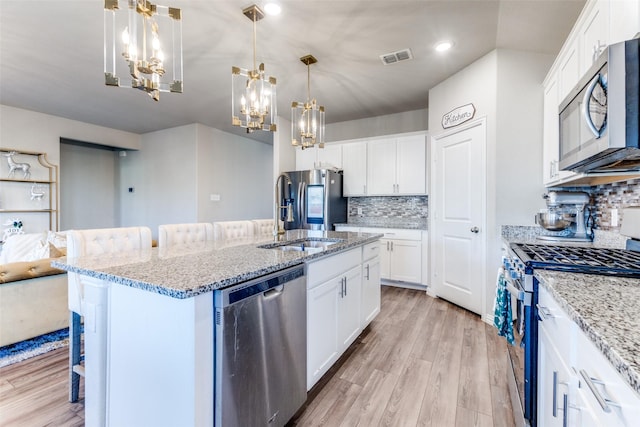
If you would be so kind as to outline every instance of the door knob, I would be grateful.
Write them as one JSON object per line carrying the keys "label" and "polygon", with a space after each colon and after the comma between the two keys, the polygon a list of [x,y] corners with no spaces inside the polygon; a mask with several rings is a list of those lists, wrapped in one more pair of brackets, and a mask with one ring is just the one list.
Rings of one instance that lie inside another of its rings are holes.
{"label": "door knob", "polygon": [[473,227],[469,230],[473,233],[477,233],[479,232],[479,228],[475,226]]}

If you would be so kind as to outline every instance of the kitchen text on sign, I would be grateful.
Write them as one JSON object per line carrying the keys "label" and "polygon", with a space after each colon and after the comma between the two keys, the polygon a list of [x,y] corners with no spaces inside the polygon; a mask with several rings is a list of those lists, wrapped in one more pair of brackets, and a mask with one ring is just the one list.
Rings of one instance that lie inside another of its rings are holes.
{"label": "kitchen text on sign", "polygon": [[452,127],[459,125],[473,118],[475,113],[475,109],[474,105],[470,103],[463,106],[457,108],[445,114],[442,119],[442,127],[446,129]]}

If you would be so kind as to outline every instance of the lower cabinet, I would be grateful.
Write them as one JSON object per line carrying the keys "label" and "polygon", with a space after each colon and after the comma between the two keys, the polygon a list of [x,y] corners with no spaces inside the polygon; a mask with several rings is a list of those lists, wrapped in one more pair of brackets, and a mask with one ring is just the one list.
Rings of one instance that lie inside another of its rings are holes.
{"label": "lower cabinet", "polygon": [[363,289],[363,268],[362,255],[363,247],[359,247],[307,264],[307,387],[308,391],[320,379],[354,341],[363,329],[379,311],[379,279],[377,294],[378,306],[375,314],[368,313],[369,320],[364,324],[362,311],[367,300],[370,304],[371,293],[376,292],[370,284]]}
{"label": "lower cabinet", "polygon": [[539,310],[540,314],[538,350],[538,426],[578,426],[582,427],[597,426],[636,426],[640,417],[640,398],[624,380],[576,323],[569,319],[567,315],[546,289],[541,286],[539,296]]}
{"label": "lower cabinet", "polygon": [[405,282],[417,284],[425,284],[427,278],[423,276],[423,263],[426,263],[427,254],[423,252],[424,242],[427,242],[426,233],[424,239],[422,230],[398,229],[376,228],[345,226],[336,226],[336,231],[345,231],[369,233],[381,233],[385,235],[380,241],[380,278],[391,281]]}
{"label": "lower cabinet", "polygon": [[380,241],[363,246],[362,282],[361,322],[363,328],[371,322],[377,315],[380,311],[380,296],[381,292],[380,275]]}

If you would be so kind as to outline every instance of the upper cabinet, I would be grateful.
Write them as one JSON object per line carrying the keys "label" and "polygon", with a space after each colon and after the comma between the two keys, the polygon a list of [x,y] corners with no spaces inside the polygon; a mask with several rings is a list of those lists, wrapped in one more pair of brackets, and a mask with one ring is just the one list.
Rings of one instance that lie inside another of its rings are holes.
{"label": "upper cabinet", "polygon": [[377,140],[369,142],[367,156],[367,195],[423,195],[427,193],[426,188],[426,143],[424,134],[417,134]]}
{"label": "upper cabinet", "polygon": [[367,141],[361,141],[343,144],[343,196],[363,196],[367,194]]}
{"label": "upper cabinet", "polygon": [[325,144],[325,148],[319,148],[315,146],[305,149],[298,147],[296,149],[296,170],[326,169],[330,169],[334,168],[341,169],[343,168],[343,163],[342,144],[332,143],[330,144]]}
{"label": "upper cabinet", "polygon": [[580,45],[580,66],[578,80],[586,72],[600,55],[609,43],[609,0],[598,0],[587,4],[585,17],[580,26],[578,34]]}
{"label": "upper cabinet", "polygon": [[559,153],[559,106],[574,89],[578,82],[597,58],[609,44],[620,42],[634,37],[640,33],[640,0],[588,0],[584,8],[547,76],[544,83],[544,105],[543,184],[548,187],[562,185],[582,185],[583,174],[558,170]]}

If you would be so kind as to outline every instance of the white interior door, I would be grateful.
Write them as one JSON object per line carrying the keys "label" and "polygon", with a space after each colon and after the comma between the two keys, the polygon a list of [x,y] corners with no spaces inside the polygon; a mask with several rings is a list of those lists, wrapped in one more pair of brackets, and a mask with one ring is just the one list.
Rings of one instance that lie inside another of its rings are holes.
{"label": "white interior door", "polygon": [[471,125],[433,138],[431,146],[432,152],[432,196],[429,204],[432,214],[431,237],[431,247],[433,271],[432,281],[434,294],[481,315],[484,298],[485,256],[486,238],[485,228],[486,170],[485,148],[486,140],[486,125],[484,120],[479,120]]}

